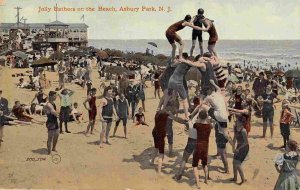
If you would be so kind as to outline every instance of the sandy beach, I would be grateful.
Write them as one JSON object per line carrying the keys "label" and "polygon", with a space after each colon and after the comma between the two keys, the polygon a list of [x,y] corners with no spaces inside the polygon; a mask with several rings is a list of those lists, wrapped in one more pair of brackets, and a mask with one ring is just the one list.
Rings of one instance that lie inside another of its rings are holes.
{"label": "sandy beach", "polygon": [[[174,157],[165,157],[163,165],[163,176],[159,176],[150,164],[150,157],[153,150],[153,141],[151,133],[154,123],[154,114],[159,100],[153,98],[153,86],[146,89],[146,108],[145,117],[150,127],[134,127],[131,119],[128,124],[128,139],[123,139],[123,130],[120,125],[116,137],[111,139],[112,145],[107,145],[102,149],[94,144],[99,138],[99,115],[95,127],[95,134],[87,137],[83,135],[87,123],[78,124],[73,122],[69,124],[69,130],[73,133],[60,135],[57,147],[58,152],[47,155],[46,143],[47,139],[47,130],[45,125],[17,126],[4,126],[4,141],[0,150],[0,189],[16,188],[37,189],[70,189],[137,190],[152,190],[195,189],[195,186],[191,162],[188,165],[182,180],[178,182],[172,179],[178,168],[187,139],[187,135],[182,126],[176,123],[174,127]],[[228,181],[232,176],[232,150],[228,147],[229,157],[230,175],[221,173],[222,162],[218,159],[209,158],[211,179],[208,185],[203,183],[203,171],[200,170],[202,189],[217,190],[224,189],[228,190],[241,189],[273,189],[278,176],[274,166],[273,158],[278,154],[282,153],[282,149],[276,148],[282,145],[282,140],[278,126],[280,103],[276,105],[275,120],[275,134],[272,140],[268,129],[266,139],[259,138],[262,133],[262,120],[252,116],[252,129],[249,137],[250,149],[249,158],[243,165],[248,182],[241,187]],[[31,101],[34,95],[33,91],[25,89],[16,88],[17,79],[11,76],[15,73],[25,73],[26,69],[17,69],[1,68],[0,73],[0,86],[3,90],[3,97],[8,98],[10,109],[13,105],[14,101],[18,100],[27,104]],[[73,102],[79,102],[79,110],[83,111],[85,120],[87,120],[87,113],[82,104],[86,96],[86,90],[74,84],[67,84],[67,88],[74,90]],[[210,136],[209,155],[216,155],[216,148],[213,130]],[[52,91],[57,85],[54,81],[58,79],[57,73],[46,72],[47,78],[53,82]],[[300,138],[300,128],[291,128],[291,138],[296,140]],[[100,83],[97,72],[94,70],[92,74],[93,86],[99,87]],[[229,128],[232,132],[232,122]],[[46,89],[46,94],[51,89]],[[59,100],[55,103],[59,106]],[[33,116],[39,119],[41,116]]]}

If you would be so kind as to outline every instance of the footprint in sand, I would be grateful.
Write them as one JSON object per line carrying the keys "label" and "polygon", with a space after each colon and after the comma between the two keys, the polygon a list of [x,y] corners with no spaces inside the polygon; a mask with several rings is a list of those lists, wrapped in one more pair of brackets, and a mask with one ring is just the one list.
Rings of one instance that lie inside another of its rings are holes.
{"label": "footprint in sand", "polygon": [[257,168],[256,170],[255,168],[252,179],[255,179],[257,176],[260,170]]}

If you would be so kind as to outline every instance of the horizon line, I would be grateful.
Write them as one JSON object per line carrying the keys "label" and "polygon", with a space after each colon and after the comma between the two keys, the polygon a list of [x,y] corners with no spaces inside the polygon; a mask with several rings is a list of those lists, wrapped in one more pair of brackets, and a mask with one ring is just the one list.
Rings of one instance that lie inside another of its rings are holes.
{"label": "horizon line", "polygon": [[[250,40],[255,41],[300,41],[300,39],[223,39],[221,40],[217,40],[220,41],[234,41],[232,40],[239,41],[252,41]],[[94,38],[92,38],[88,40],[167,40],[163,38],[154,39],[156,38],[145,38],[129,39],[124,39],[118,38],[120,39],[116,38],[112,39],[113,38],[106,38],[108,39],[104,38],[103,39],[97,38],[98,39]],[[188,40],[192,40],[190,39],[185,39]],[[205,41],[209,41],[207,40],[202,40]]]}

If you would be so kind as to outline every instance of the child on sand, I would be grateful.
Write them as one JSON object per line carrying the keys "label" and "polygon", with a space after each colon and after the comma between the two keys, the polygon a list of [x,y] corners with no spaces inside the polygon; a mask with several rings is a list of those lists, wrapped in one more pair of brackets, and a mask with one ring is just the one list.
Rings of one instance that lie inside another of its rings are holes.
{"label": "child on sand", "polygon": [[[96,88],[92,88],[90,92],[90,94],[87,99],[83,102],[84,107],[88,110],[89,120],[89,122],[87,126],[87,131],[86,129],[85,135],[87,135],[91,127],[91,132],[89,133],[93,134],[94,124],[95,126],[95,121],[97,113],[96,100],[97,99],[96,94],[97,91]],[[89,103],[89,107],[86,106],[87,101]]]}
{"label": "child on sand", "polygon": [[284,101],[282,104],[282,109],[280,119],[280,131],[283,138],[283,146],[279,147],[282,148],[286,148],[286,144],[288,140],[289,142],[290,130],[290,124],[294,117],[295,117],[291,112],[291,108],[290,110],[289,105],[287,101]]}
{"label": "child on sand", "polygon": [[135,114],[135,118],[136,122],[135,126],[144,125],[149,126],[145,121],[145,117],[143,112],[143,108],[141,107],[140,107],[137,114]]}
{"label": "child on sand", "polygon": [[83,114],[77,110],[78,106],[78,104],[76,101],[73,105],[72,112],[71,110],[70,117],[70,121],[75,121],[79,123],[81,123],[82,120],[83,122]]}
{"label": "child on sand", "polygon": [[234,176],[232,180],[230,181],[237,182],[237,175],[238,171],[240,175],[242,181],[238,184],[241,185],[246,182],[246,180],[244,176],[244,173],[242,168],[242,164],[246,157],[247,157],[249,150],[249,146],[247,132],[245,128],[244,127],[246,120],[246,118],[244,117],[238,117],[235,124],[234,129],[234,136],[233,143],[237,142],[237,144],[236,148],[232,148],[234,149],[233,166],[233,170]]}

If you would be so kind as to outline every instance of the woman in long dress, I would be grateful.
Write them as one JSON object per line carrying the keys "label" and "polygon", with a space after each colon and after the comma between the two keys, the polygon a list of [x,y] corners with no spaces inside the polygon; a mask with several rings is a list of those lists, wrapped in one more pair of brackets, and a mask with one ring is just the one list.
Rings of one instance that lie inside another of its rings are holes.
{"label": "woman in long dress", "polygon": [[274,190],[299,190],[300,188],[300,183],[296,173],[296,168],[299,160],[299,156],[297,153],[298,146],[297,142],[293,140],[289,140],[287,143],[288,151],[287,153],[278,156],[275,161],[275,167],[278,172],[280,174],[275,185]]}

